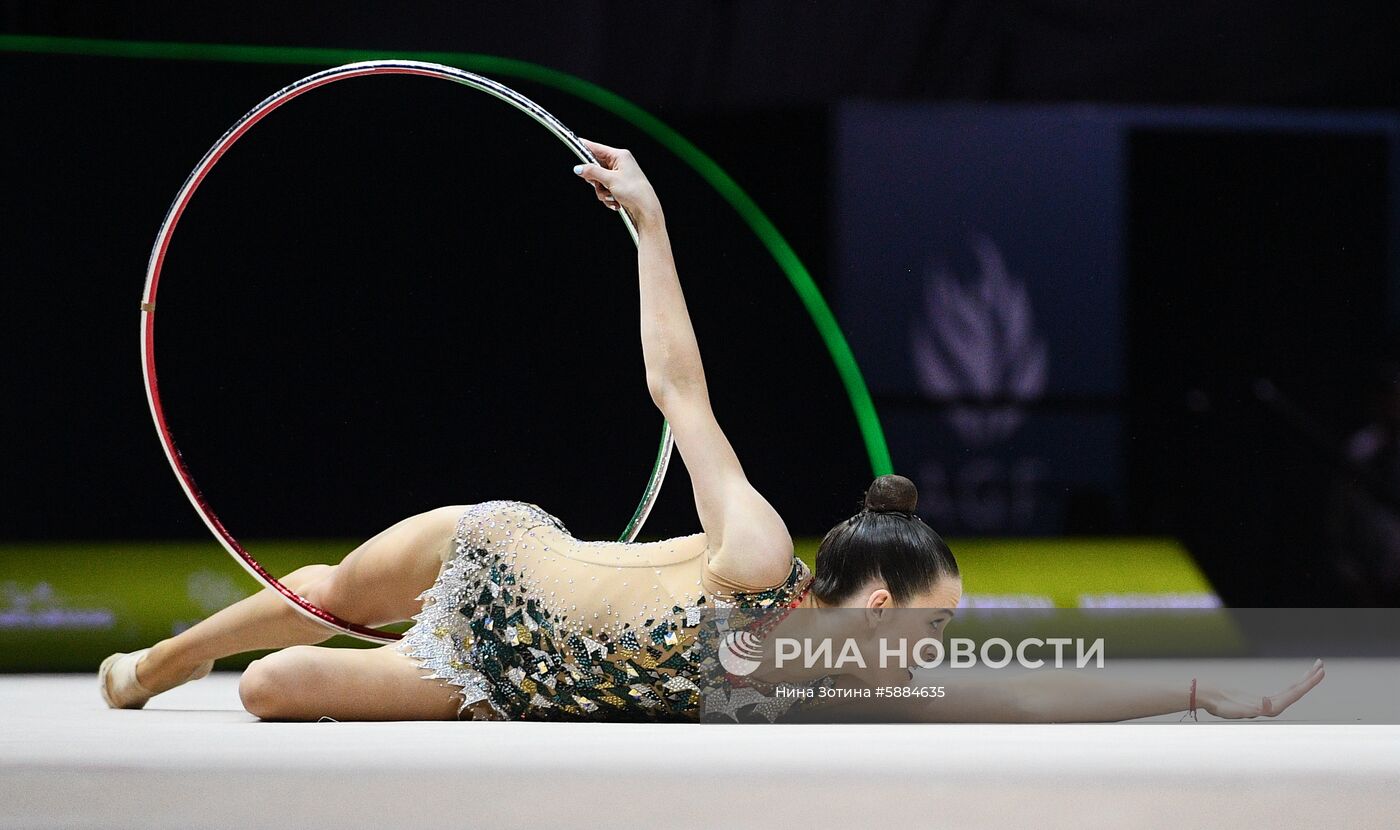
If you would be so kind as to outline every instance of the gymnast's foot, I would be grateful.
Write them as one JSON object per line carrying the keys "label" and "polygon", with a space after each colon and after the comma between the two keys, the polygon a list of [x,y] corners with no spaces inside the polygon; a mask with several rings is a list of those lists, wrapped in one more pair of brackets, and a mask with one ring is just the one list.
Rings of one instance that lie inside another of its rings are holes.
{"label": "gymnast's foot", "polygon": [[99,685],[102,696],[109,708],[141,709],[152,696],[187,682],[205,677],[212,669],[214,661],[208,660],[180,676],[180,672],[176,672],[173,680],[169,671],[161,672],[159,662],[147,659],[154,647],[147,647],[131,653],[115,653],[104,659],[99,669]]}

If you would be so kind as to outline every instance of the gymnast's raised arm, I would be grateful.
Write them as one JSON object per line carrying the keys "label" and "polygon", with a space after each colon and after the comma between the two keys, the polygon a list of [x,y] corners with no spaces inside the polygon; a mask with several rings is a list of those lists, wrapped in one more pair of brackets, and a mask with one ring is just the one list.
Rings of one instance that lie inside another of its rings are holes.
{"label": "gymnast's raised arm", "polygon": [[637,228],[642,347],[650,395],[671,425],[674,439],[690,474],[699,518],[711,550],[710,568],[727,579],[754,586],[778,585],[790,573],[793,544],[782,518],[747,479],[733,449],[716,420],[711,407],[700,354],[673,259],[662,208],[654,190],[629,151],[582,140],[601,164],[578,165],[574,170],[593,186],[598,199],[612,209],[626,209]]}

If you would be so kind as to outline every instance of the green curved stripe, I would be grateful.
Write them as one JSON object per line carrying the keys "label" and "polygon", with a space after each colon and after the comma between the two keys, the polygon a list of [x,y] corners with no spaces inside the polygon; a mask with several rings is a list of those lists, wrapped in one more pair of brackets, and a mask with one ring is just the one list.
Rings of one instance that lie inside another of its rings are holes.
{"label": "green curved stripe", "polygon": [[832,312],[802,262],[772,222],[740,186],[714,160],[662,121],[619,95],[576,76],[526,61],[477,53],[210,44],[111,40],[21,35],[0,35],[0,51],[126,58],[322,65],[331,66],[364,60],[403,58],[450,65],[485,75],[518,77],[561,90],[609,111],[642,130],[686,162],[730,204],[764,244],[794,288],[828,349],[853,407],[875,476],[894,472],[888,447],[868,390],[854,356]]}

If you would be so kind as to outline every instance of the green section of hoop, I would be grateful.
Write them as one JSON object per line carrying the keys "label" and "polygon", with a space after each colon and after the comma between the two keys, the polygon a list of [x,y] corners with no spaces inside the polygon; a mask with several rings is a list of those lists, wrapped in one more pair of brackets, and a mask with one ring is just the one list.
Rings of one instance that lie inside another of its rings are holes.
{"label": "green section of hoop", "polygon": [[376,59],[408,59],[445,64],[485,75],[517,77],[558,89],[602,108],[641,129],[689,165],[729,203],[762,242],[787,277],[815,325],[835,365],[850,400],[875,477],[893,472],[893,465],[876,410],[854,356],[828,304],[793,249],[755,202],[714,160],[666,124],[627,99],[577,76],[526,61],[478,53],[211,44],[111,40],[24,35],[0,35],[0,51],[124,58],[290,64],[333,65]]}

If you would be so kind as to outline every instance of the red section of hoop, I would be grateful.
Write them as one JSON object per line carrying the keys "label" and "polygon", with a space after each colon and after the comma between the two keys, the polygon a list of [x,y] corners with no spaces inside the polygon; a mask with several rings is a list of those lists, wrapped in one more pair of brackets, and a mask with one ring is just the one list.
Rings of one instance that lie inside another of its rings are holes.
{"label": "red section of hoop", "polygon": [[[273,578],[242,545],[229,533],[202,494],[179,453],[167,424],[159,393],[154,352],[154,312],[147,312],[145,322],[145,363],[148,390],[160,436],[182,482],[193,497],[197,508],[217,535],[234,551],[267,583],[301,608],[334,627],[382,641],[400,640],[403,634],[382,631],[346,621],[308,602]],[[265,103],[244,120],[233,133],[222,139],[216,150],[201,163],[190,185],[174,208],[156,253],[144,302],[150,306],[154,304],[166,253],[182,214],[201,183],[220,158],[254,125],[287,102],[309,91],[337,81],[374,74],[409,74],[453,80],[448,76],[422,69],[382,66],[337,74],[304,85]]]}

